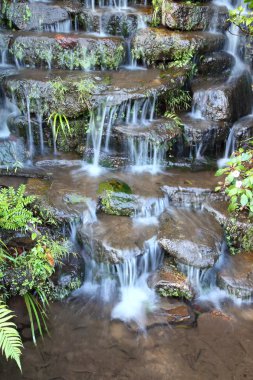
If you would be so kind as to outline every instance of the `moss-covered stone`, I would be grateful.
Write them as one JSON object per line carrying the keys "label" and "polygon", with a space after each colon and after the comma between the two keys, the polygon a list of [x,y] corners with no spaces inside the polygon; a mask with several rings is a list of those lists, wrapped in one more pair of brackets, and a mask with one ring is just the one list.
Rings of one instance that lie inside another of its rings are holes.
{"label": "moss-covered stone", "polygon": [[109,190],[105,190],[99,197],[98,208],[101,211],[107,214],[113,215],[124,216],[134,216],[135,212],[138,207],[138,199],[136,195],[119,192],[114,192]]}

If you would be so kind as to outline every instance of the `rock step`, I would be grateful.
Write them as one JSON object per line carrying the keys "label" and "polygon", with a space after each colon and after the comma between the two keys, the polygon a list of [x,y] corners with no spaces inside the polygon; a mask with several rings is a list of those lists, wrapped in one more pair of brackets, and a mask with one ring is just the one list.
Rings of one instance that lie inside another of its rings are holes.
{"label": "rock step", "polygon": [[146,125],[122,125],[114,127],[114,134],[119,141],[124,141],[128,138],[132,138],[143,139],[148,140],[157,144],[166,142],[181,135],[183,130],[171,119],[158,119],[153,121],[147,121]]}
{"label": "rock step", "polygon": [[125,45],[123,40],[118,37],[107,37],[93,36],[82,33],[74,34],[39,33],[29,32],[22,32],[14,35],[11,45],[11,51],[15,59],[19,65],[24,66],[41,67],[67,69],[84,69],[88,70],[97,68],[108,69],[116,69],[124,62],[125,54]]}
{"label": "rock step", "polygon": [[[63,113],[68,117],[72,117],[76,118],[88,110],[89,107],[94,107],[106,102],[106,106],[116,106],[127,101],[147,98],[149,96],[163,96],[166,92],[175,90],[183,85],[186,80],[186,74],[185,70],[179,69],[174,69],[164,72],[160,70],[124,70],[116,71],[88,72],[75,71],[71,72],[59,70],[50,70],[52,71],[25,69],[16,75],[12,75],[5,78],[3,85],[6,91],[6,94],[10,96],[14,95],[21,110],[24,108],[23,99],[30,99],[30,109],[32,113],[38,113],[45,108],[47,114],[55,110],[57,104],[57,111]],[[59,90],[64,91],[64,97],[60,97]]]}
{"label": "rock step", "polygon": [[216,121],[204,119],[197,115],[190,113],[186,113],[184,114],[180,114],[179,116],[183,126],[184,132],[184,155],[199,158],[206,154],[211,155],[215,157],[219,156],[223,154],[224,148],[224,142],[228,134],[229,127],[231,126],[231,123],[223,121]]}
{"label": "rock step", "polygon": [[132,55],[139,61],[149,65],[153,65],[164,62],[179,60],[190,52],[194,54],[205,54],[220,50],[224,47],[225,41],[226,39],[224,35],[220,33],[198,32],[188,32],[172,31],[165,28],[147,28],[138,30],[132,41]]}
{"label": "rock step", "polygon": [[129,37],[135,34],[138,28],[147,26],[145,25],[151,22],[152,16],[152,11],[153,11],[151,7],[136,6],[131,8],[123,9],[117,9],[99,8],[95,10],[87,9],[83,9],[76,17],[76,21],[78,24],[78,30],[84,30],[88,32],[92,32],[113,35],[120,35],[124,37]]}

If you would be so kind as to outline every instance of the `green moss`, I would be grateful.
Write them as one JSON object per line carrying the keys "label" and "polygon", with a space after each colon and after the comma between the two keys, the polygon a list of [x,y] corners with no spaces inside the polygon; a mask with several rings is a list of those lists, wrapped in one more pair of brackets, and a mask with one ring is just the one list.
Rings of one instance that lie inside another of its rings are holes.
{"label": "green moss", "polygon": [[129,194],[132,194],[132,190],[129,185],[122,181],[113,178],[106,181],[100,183],[97,192],[97,194],[101,194],[105,191],[117,192]]}

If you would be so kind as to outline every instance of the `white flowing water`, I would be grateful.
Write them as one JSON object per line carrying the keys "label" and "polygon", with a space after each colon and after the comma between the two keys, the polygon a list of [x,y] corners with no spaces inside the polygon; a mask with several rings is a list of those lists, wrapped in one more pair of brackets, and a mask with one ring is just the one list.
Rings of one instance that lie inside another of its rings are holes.
{"label": "white flowing water", "polygon": [[8,126],[8,122],[10,118],[15,117],[20,115],[20,112],[18,108],[15,104],[14,102],[10,102],[8,99],[4,99],[3,98],[2,103],[0,106],[0,139],[4,139],[9,137],[10,135],[10,131]]}
{"label": "white flowing water", "polygon": [[[83,170],[87,171],[91,175],[96,176],[101,174],[104,170],[100,165],[100,161],[102,152],[106,153],[110,152],[111,137],[114,126],[123,125],[135,126],[139,128],[147,126],[154,120],[156,101],[156,95],[143,99],[124,102],[119,105],[111,105],[112,98],[108,97],[105,103],[100,104],[97,108],[91,111],[87,137],[86,153],[91,159],[91,163],[86,162],[83,166]],[[130,155],[130,159],[134,166],[133,170],[138,171],[148,171],[155,173],[159,171],[166,151],[164,146],[143,138],[128,137],[128,152]]]}
{"label": "white flowing water", "polygon": [[226,164],[229,160],[230,157],[235,150],[235,142],[236,144],[235,135],[235,130],[234,125],[230,130],[226,143],[224,157],[218,160],[217,165],[218,163],[218,167],[222,168],[222,167],[226,166]]}

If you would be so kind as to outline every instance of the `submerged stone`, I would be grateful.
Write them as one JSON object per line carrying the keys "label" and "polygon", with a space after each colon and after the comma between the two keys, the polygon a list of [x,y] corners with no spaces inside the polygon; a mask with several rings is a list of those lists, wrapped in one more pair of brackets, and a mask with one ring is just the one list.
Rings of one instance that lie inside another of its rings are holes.
{"label": "submerged stone", "polygon": [[87,202],[87,198],[79,194],[73,193],[69,194],[66,194],[63,198],[64,202],[71,204],[76,204],[85,203]]}
{"label": "submerged stone", "polygon": [[229,265],[222,269],[218,274],[218,285],[222,288],[227,290],[230,294],[243,299],[250,299],[253,295],[253,252],[249,253],[244,253],[235,255],[231,257]]}

